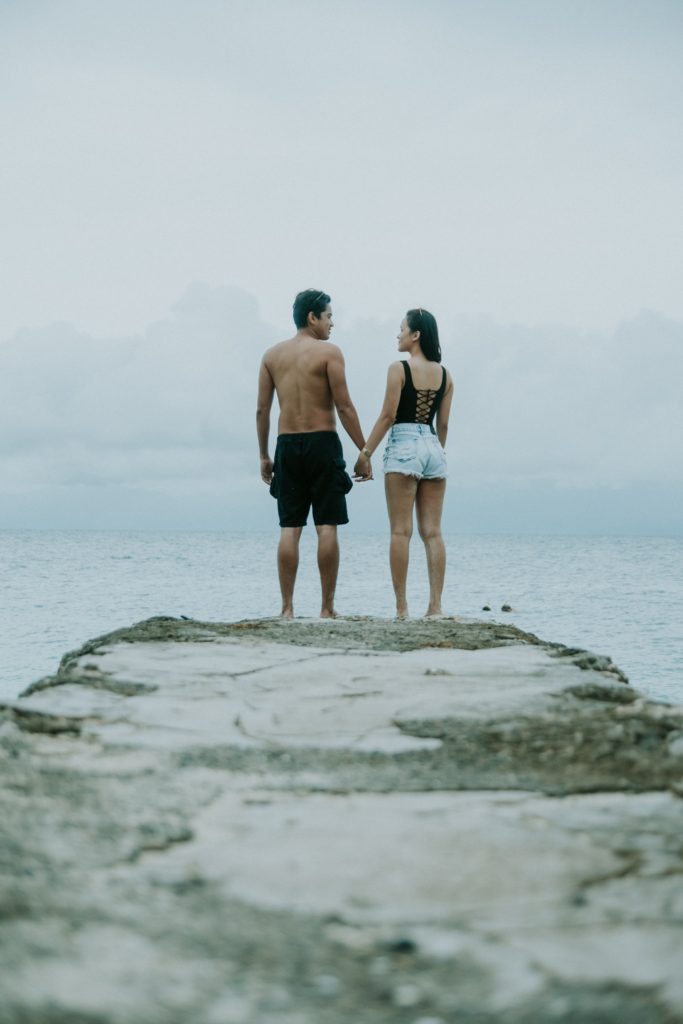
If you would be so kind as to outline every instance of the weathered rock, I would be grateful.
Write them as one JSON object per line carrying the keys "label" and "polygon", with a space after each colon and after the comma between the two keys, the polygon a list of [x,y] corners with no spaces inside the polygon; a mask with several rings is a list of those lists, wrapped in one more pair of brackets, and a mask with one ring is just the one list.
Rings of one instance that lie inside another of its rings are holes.
{"label": "weathered rock", "polygon": [[0,961],[4,968],[0,1024],[187,1024],[302,1024],[460,1022],[660,1024],[683,1020],[683,843],[681,823],[683,709],[646,701],[607,658],[553,644],[497,623],[262,620],[227,625],[155,618],[95,640],[64,657],[56,675],[40,681],[0,712],[0,753],[5,784],[0,822]]}

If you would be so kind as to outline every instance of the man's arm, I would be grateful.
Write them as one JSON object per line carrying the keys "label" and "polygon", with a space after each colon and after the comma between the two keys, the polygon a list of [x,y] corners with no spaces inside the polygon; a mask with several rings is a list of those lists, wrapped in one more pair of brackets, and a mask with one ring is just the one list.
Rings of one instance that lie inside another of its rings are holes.
{"label": "man's arm", "polygon": [[331,345],[331,350],[327,362],[327,371],[328,379],[334,404],[344,429],[360,451],[364,446],[364,437],[355,407],[351,401],[346,380],[344,359],[341,350]]}
{"label": "man's arm", "polygon": [[274,383],[264,356],[259,371],[256,417],[256,425],[259,447],[261,479],[267,484],[271,483],[273,471],[273,464],[268,451],[270,423],[270,415],[274,394]]}

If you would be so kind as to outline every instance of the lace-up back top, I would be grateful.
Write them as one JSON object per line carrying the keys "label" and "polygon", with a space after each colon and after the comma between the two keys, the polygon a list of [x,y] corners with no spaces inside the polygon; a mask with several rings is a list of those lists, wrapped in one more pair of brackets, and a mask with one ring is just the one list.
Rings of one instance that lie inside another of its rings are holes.
{"label": "lace-up back top", "polygon": [[433,422],[444,395],[446,384],[446,370],[442,366],[442,380],[438,389],[415,389],[409,363],[405,359],[402,363],[405,374],[405,381],[401,394],[395,417],[395,423],[419,423],[429,425],[431,432],[435,433]]}

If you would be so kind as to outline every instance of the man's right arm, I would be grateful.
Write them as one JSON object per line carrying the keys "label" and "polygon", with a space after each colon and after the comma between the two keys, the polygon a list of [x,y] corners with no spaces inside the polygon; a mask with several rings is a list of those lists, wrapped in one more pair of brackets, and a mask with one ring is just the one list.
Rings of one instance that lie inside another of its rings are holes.
{"label": "man's right arm", "polygon": [[341,350],[335,346],[331,346],[331,350],[327,362],[327,373],[333,401],[341,422],[346,432],[360,451],[364,446],[365,442],[356,409],[351,400],[346,379],[344,358]]}
{"label": "man's right arm", "polygon": [[264,356],[259,370],[256,424],[259,447],[261,479],[266,483],[270,484],[273,472],[273,463],[268,452],[270,424],[270,415],[274,394],[274,383]]}

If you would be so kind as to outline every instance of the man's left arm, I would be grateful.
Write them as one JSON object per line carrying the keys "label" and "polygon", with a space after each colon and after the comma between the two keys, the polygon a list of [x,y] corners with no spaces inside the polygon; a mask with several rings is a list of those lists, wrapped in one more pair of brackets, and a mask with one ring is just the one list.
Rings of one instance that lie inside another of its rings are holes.
{"label": "man's left arm", "polygon": [[344,357],[338,346],[330,345],[327,363],[327,374],[333,402],[343,426],[346,432],[360,451],[364,447],[365,441],[356,410],[349,393],[346,379]]}
{"label": "man's left arm", "polygon": [[256,425],[259,448],[261,478],[267,484],[271,483],[273,472],[273,463],[268,451],[270,424],[270,415],[274,394],[274,383],[264,356],[259,371],[256,417]]}

